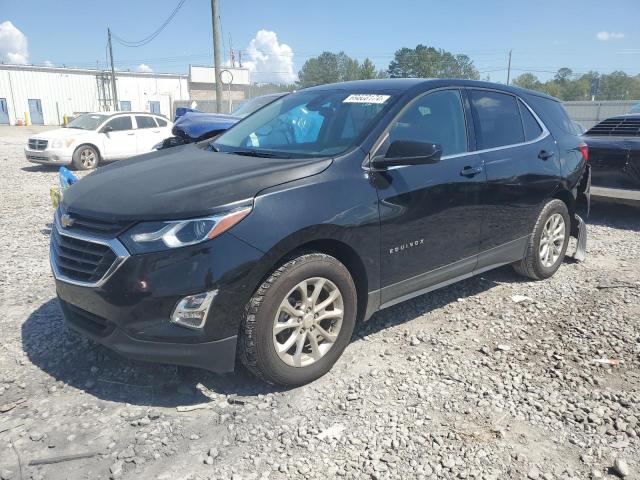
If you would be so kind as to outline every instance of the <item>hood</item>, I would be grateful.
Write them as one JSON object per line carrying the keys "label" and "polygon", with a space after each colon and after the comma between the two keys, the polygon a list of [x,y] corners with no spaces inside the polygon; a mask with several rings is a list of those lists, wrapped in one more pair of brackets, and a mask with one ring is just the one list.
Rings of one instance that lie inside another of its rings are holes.
{"label": "hood", "polygon": [[129,160],[123,160],[97,170],[70,187],[64,192],[63,203],[67,211],[90,217],[113,221],[176,220],[212,214],[224,209],[225,205],[252,199],[263,189],[320,173],[331,164],[332,159],[305,159],[301,160],[260,158],[212,152],[192,143],[139,156]]}
{"label": "hood", "polygon": [[94,131],[78,129],[64,128],[55,129],[41,132],[31,136],[30,138],[38,138],[50,140],[57,139],[64,139],[73,137],[77,137],[85,135],[89,133],[93,133]]}
{"label": "hood", "polygon": [[240,118],[224,114],[214,114],[206,113],[188,112],[178,118],[174,124],[172,132],[178,136],[186,136],[194,140],[196,140],[203,136],[211,132],[228,129],[240,120]]}

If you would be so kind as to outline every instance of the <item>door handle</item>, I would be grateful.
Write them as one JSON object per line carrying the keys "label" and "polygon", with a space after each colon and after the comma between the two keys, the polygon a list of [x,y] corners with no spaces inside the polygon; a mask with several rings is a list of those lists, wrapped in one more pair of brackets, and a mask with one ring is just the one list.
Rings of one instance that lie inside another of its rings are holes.
{"label": "door handle", "polygon": [[133,132],[129,133],[126,134],[130,136],[132,135],[135,135],[135,133]]}
{"label": "door handle", "polygon": [[554,152],[547,151],[545,150],[541,150],[538,155],[538,158],[542,160],[546,160],[550,158],[554,155]]}
{"label": "door handle", "polygon": [[478,174],[482,173],[483,169],[481,166],[476,166],[474,167],[470,166],[466,166],[460,171],[460,175],[467,177],[472,177]]}

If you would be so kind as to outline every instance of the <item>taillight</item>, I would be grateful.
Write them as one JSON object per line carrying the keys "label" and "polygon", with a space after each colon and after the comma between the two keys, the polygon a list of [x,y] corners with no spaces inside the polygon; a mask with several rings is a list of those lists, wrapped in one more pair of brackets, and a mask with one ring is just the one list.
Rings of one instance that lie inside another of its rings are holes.
{"label": "taillight", "polygon": [[589,161],[589,149],[587,144],[585,143],[580,143],[579,148],[584,160],[587,162]]}

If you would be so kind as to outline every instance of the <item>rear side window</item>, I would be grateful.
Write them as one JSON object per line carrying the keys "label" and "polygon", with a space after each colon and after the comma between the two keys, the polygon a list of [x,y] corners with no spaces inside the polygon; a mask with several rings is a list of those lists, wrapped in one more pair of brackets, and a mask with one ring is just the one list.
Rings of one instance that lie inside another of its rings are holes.
{"label": "rear side window", "polygon": [[156,128],[156,124],[153,118],[149,116],[136,116],[136,121],[138,130],[139,129],[152,128]]}
{"label": "rear side window", "polygon": [[165,127],[167,124],[166,120],[156,117],[155,118],[156,121],[160,127]]}
{"label": "rear side window", "polygon": [[471,101],[474,111],[478,149],[486,149],[506,146],[524,142],[525,137],[519,110],[516,98],[511,95],[488,91],[471,90]]}
{"label": "rear side window", "polygon": [[424,95],[415,100],[401,115],[394,123],[389,131],[389,141],[402,140],[408,140],[441,144],[444,156],[462,153],[468,151],[467,142],[465,116],[459,90],[442,90]]}
{"label": "rear side window", "polygon": [[528,108],[522,101],[518,100],[518,104],[520,108],[525,135],[525,139],[528,141],[533,140],[539,137],[542,133],[542,129],[537,121],[531,112]]}
{"label": "rear side window", "polygon": [[131,116],[126,116],[117,117],[109,121],[106,125],[111,128],[111,131],[115,131],[132,130],[132,123]]}

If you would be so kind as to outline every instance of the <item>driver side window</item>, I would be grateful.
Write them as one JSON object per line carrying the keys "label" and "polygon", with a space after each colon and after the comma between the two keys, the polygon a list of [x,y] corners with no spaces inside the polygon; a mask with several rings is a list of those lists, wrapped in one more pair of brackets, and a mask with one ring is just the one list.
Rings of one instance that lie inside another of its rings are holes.
{"label": "driver side window", "polygon": [[468,145],[464,110],[459,90],[440,90],[432,93],[428,93],[417,99],[396,119],[390,128],[388,142],[390,143],[397,140],[407,140],[438,144],[442,146],[443,156],[468,152]]}
{"label": "driver side window", "polygon": [[132,124],[131,116],[125,115],[127,116],[123,116],[117,117],[111,120],[106,124],[104,128],[109,127],[111,132],[129,130],[133,129]]}

